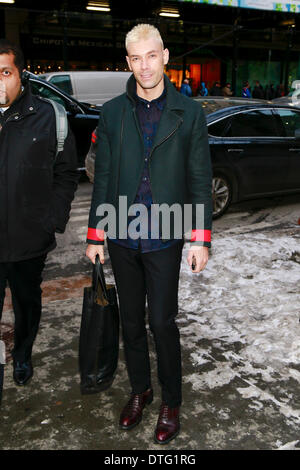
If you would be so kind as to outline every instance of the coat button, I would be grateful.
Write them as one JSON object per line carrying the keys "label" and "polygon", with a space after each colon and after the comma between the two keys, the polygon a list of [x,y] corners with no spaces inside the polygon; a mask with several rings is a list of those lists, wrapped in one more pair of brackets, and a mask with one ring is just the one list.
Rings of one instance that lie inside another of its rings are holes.
{"label": "coat button", "polygon": [[33,109],[33,107],[29,107],[29,110],[32,111]]}
{"label": "coat button", "polygon": [[18,116],[15,116],[15,120],[19,119],[18,118]]}

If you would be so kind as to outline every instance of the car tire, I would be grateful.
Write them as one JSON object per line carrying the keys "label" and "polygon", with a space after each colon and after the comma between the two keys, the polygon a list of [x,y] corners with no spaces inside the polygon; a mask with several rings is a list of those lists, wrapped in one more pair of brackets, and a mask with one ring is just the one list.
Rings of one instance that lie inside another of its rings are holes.
{"label": "car tire", "polygon": [[213,219],[219,218],[225,213],[229,206],[231,202],[232,198],[232,184],[228,176],[221,173],[213,174],[212,188],[213,208]]}

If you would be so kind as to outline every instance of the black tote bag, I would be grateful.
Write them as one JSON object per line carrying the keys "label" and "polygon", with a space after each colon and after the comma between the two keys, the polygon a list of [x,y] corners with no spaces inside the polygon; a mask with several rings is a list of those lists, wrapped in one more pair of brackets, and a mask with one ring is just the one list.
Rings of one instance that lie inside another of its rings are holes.
{"label": "black tote bag", "polygon": [[80,388],[82,394],[90,394],[99,392],[108,389],[112,384],[117,366],[119,349],[119,315],[116,291],[114,285],[106,285],[103,269],[98,256],[97,255],[95,264],[93,268],[93,279],[92,286],[84,288],[84,294],[80,332],[79,345],[79,354]]}

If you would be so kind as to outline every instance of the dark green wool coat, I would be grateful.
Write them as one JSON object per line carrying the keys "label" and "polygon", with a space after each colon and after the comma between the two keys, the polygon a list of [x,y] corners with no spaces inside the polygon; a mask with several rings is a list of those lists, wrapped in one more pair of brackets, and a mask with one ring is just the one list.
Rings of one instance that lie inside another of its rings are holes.
{"label": "dark green wool coat", "polygon": [[[166,105],[161,117],[153,145],[149,162],[150,181],[154,203],[172,205],[176,202],[182,206],[189,203],[193,205],[193,230],[194,241],[198,241],[200,245],[210,246],[210,237],[212,214],[212,195],[211,190],[212,174],[206,120],[201,105],[192,99],[179,94],[165,74],[164,80],[167,91]],[[113,204],[119,218],[118,207],[119,196],[127,196],[128,206],[133,204],[140,182],[144,164],[143,141],[136,113],[134,94],[136,90],[136,83],[133,74],[127,82],[127,92],[105,103],[102,108],[98,128],[98,146],[95,165],[94,187],[90,212],[87,242],[93,244],[102,243],[103,235],[99,230],[95,230],[101,218],[96,212],[99,205],[106,203]],[[195,213],[196,204],[204,204],[204,222],[197,228]],[[173,237],[171,226],[171,238]]]}

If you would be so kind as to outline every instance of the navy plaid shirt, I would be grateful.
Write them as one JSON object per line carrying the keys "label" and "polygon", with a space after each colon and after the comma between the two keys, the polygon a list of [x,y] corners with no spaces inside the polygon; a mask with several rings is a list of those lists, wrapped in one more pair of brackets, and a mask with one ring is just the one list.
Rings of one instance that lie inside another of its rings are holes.
{"label": "navy plaid shirt", "polygon": [[[109,240],[127,248],[138,249],[142,252],[147,252],[159,250],[170,247],[172,245],[179,242],[179,240],[169,240],[164,242],[160,239],[151,239],[151,206],[153,203],[149,170],[149,158],[158,126],[166,101],[166,88],[160,97],[151,101],[150,102],[136,95],[136,111],[140,126],[144,145],[144,167],[140,183],[134,203],[143,204],[147,209],[148,227],[148,238],[143,237],[143,233],[139,239],[133,239],[128,235],[127,239],[111,239]],[[128,218],[128,226],[136,217],[135,215]]]}

